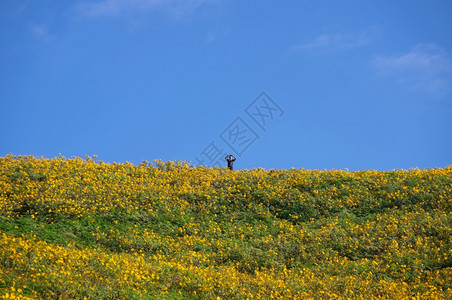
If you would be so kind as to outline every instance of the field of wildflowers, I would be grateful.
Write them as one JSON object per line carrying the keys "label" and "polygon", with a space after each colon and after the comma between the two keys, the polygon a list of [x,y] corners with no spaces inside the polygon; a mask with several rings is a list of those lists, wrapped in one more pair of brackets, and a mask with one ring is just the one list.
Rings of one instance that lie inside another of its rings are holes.
{"label": "field of wildflowers", "polygon": [[452,167],[425,170],[369,171],[265,170],[261,169],[234,171],[191,166],[180,162],[144,162],[140,165],[113,163],[109,164],[90,158],[58,158],[50,159],[10,155],[0,158],[0,297],[4,299],[301,299],[381,298],[386,299],[452,299]]}

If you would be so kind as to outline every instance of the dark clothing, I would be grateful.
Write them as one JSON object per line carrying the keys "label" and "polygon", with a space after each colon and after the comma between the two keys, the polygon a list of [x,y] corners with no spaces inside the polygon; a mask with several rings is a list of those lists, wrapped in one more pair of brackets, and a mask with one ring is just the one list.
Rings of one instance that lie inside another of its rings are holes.
{"label": "dark clothing", "polygon": [[228,168],[231,170],[233,170],[233,162],[237,159],[233,156],[230,157],[229,155],[225,157],[225,161],[226,160],[228,164]]}

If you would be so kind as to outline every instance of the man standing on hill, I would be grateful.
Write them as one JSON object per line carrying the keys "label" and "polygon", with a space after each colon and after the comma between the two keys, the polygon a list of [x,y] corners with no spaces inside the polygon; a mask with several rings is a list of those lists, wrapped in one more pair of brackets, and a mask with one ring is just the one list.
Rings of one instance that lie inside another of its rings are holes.
{"label": "man standing on hill", "polygon": [[225,161],[226,160],[228,164],[228,168],[231,170],[233,170],[233,163],[236,159],[236,157],[231,154],[232,155],[228,155],[225,157]]}

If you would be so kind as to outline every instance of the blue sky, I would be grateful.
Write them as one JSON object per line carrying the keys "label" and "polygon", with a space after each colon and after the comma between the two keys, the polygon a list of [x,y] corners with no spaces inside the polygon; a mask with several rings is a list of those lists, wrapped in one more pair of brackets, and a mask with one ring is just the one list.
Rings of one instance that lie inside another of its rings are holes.
{"label": "blue sky", "polygon": [[382,170],[443,167],[452,164],[452,1],[300,1],[173,0],[25,1],[0,0],[0,155],[73,156],[97,155],[101,161],[139,163],[143,160],[183,160],[212,165],[227,152],[237,156],[236,169],[262,168],[271,169],[292,168],[319,169]]}

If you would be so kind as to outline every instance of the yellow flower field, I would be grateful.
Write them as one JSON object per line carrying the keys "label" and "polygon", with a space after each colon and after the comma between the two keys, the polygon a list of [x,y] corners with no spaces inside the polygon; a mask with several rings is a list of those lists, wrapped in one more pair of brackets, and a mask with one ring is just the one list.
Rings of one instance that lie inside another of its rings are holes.
{"label": "yellow flower field", "polygon": [[9,155],[0,159],[0,297],[6,299],[298,299],[452,299],[452,167],[423,170],[370,171],[268,170],[259,169],[235,171],[194,167],[182,162],[161,162],[134,164],[103,163],[92,158],[42,158]]}

